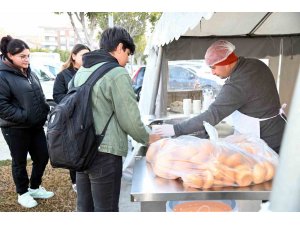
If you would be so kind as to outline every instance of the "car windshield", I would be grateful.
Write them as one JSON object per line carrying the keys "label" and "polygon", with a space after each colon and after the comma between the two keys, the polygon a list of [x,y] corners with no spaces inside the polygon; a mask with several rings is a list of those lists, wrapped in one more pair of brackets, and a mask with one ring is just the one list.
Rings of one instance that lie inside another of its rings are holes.
{"label": "car windshield", "polygon": [[39,80],[43,81],[47,81],[54,80],[55,78],[53,74],[52,76],[52,73],[45,68],[40,66],[35,65],[31,65],[31,70],[36,74],[39,79]]}
{"label": "car windshield", "polygon": [[[203,60],[182,60],[180,61],[169,61],[168,64],[169,73],[168,80],[168,91],[174,92],[175,91],[186,91],[203,90],[207,89],[212,90],[216,95],[220,90],[225,81],[212,75],[209,67],[205,64]],[[143,84],[143,81],[146,68],[145,66],[141,66],[136,72],[132,78],[132,85],[135,92],[140,91]]]}
{"label": "car windshield", "polygon": [[50,65],[45,65],[51,73],[55,76],[60,72],[60,68]]}
{"label": "car windshield", "polygon": [[195,61],[184,60],[186,61],[169,61],[169,74],[168,89],[169,91],[184,90],[197,90],[209,88],[214,90],[218,92],[223,84],[223,81],[217,77],[212,75],[210,69],[204,64],[202,60]]}

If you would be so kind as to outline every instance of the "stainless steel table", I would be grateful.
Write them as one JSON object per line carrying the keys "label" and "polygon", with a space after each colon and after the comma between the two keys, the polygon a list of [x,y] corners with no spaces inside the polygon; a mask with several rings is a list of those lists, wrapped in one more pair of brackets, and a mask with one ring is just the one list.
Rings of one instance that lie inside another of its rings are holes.
{"label": "stainless steel table", "polygon": [[272,185],[271,181],[260,184],[247,187],[241,187],[239,188],[231,187],[213,188],[205,190],[185,187],[180,180],[168,180],[156,176],[153,172],[150,164],[146,162],[145,157],[139,157],[135,158],[135,164],[133,173],[131,193],[131,201],[141,202],[141,212],[154,212],[165,211],[165,207],[166,201],[173,200],[215,200],[224,199],[247,200],[268,200],[271,191]]}

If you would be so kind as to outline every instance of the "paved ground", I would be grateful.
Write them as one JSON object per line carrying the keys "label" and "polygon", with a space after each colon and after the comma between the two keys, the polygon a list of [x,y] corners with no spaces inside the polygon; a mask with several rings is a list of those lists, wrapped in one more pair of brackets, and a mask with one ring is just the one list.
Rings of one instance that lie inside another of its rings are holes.
{"label": "paved ground", "polygon": [[[120,198],[120,203],[119,205],[120,209],[118,209],[122,212],[139,212],[140,210],[140,203],[135,202],[131,202],[130,198],[131,182],[130,180],[123,178],[122,180]],[[0,132],[0,161],[2,160],[11,159],[9,149],[3,137],[2,132]]]}
{"label": "paved ground", "polygon": [[138,202],[131,202],[130,198],[131,182],[123,178],[122,180],[120,197],[119,208],[120,212],[140,212],[140,203]]}
{"label": "paved ground", "polygon": [[[120,196],[119,209],[122,212],[139,212],[140,210],[140,203],[138,202],[131,202],[130,195],[131,187],[131,183],[130,179],[126,178],[122,178],[122,183]],[[237,201],[238,207],[238,211],[243,212],[254,212],[259,210],[261,201]],[[0,132],[0,160],[2,160],[11,159],[8,147],[3,137],[2,132]]]}

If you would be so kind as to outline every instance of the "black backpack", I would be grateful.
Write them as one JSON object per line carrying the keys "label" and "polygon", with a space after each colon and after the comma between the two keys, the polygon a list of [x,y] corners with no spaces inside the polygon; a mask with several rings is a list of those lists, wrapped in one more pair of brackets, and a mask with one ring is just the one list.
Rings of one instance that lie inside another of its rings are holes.
{"label": "black backpack", "polygon": [[[91,104],[91,91],[94,84],[106,73],[113,68],[119,66],[117,63],[111,63],[109,62],[104,64],[94,71],[82,86],[70,88],[67,94],[53,110],[49,116],[47,131],[47,140],[49,156],[51,165],[55,168],[62,168],[71,169],[77,171],[87,170],[95,158],[99,147],[104,137],[107,128],[113,113],[110,117],[104,129],[100,135],[97,135],[95,130]],[[74,76],[70,84],[74,83]]]}

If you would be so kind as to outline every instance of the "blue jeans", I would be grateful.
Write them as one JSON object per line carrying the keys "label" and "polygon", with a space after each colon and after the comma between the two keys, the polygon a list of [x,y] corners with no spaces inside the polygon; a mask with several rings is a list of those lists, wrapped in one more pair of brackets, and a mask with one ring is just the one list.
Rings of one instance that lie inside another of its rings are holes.
{"label": "blue jeans", "polygon": [[119,212],[119,200],[121,184],[122,170],[122,157],[107,153],[98,152],[97,156],[93,163],[89,169],[83,172],[76,172],[77,198],[77,212]]}

